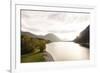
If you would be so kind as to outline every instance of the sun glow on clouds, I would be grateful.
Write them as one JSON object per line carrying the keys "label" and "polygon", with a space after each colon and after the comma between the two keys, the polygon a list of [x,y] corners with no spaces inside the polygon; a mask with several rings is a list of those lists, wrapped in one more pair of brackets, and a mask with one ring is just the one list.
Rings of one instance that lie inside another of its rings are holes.
{"label": "sun glow on clouds", "polygon": [[33,11],[21,11],[21,18],[22,16],[21,23],[21,27],[22,25],[21,29],[22,31],[26,31],[30,32],[34,34],[41,35],[45,35],[49,33],[53,33],[59,37],[60,39],[67,40],[72,40],[77,36],[78,36],[80,32],[86,28],[90,23],[90,19],[89,21],[90,16],[89,14],[85,14],[79,13],[81,14],[77,13],[71,13],[55,12],[49,12]]}

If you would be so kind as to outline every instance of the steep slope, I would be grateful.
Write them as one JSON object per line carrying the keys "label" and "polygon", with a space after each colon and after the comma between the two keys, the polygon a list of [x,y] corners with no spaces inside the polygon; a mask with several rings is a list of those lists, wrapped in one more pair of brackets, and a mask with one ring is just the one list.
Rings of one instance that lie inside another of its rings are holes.
{"label": "steep slope", "polygon": [[89,26],[79,34],[81,35],[75,39],[74,42],[79,43],[84,46],[89,47],[89,42],[90,36],[89,32],[90,34],[90,26]]}

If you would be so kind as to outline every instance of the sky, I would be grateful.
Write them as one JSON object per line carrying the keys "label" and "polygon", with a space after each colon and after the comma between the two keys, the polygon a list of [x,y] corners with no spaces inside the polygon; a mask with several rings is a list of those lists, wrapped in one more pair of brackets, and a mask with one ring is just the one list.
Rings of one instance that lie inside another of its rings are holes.
{"label": "sky", "polygon": [[86,28],[90,23],[90,14],[80,13],[76,13],[60,12],[50,12],[36,11],[22,10],[21,13],[21,30],[26,32],[30,32],[37,35],[45,35],[49,33],[53,33],[54,34],[61,39],[67,41],[67,40],[69,41],[74,39],[78,36],[80,32]]}

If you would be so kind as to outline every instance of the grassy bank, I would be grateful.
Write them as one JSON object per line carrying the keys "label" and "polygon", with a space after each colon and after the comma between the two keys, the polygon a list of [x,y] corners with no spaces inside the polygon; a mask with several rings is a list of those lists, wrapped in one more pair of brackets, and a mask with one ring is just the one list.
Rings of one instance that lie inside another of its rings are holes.
{"label": "grassy bank", "polygon": [[45,61],[45,58],[43,57],[43,53],[38,52],[38,53],[31,52],[33,53],[24,54],[26,55],[21,55],[21,63],[25,63],[36,62],[41,62]]}

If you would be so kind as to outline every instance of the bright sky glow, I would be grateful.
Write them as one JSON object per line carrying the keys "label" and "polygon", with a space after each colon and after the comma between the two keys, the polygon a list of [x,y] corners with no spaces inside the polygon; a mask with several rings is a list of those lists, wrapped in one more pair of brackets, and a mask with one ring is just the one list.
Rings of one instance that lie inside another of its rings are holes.
{"label": "bright sky glow", "polygon": [[45,35],[49,33],[53,33],[61,39],[64,40],[71,40],[75,39],[75,37],[79,35],[79,33],[87,27],[90,23],[90,16],[89,14],[75,13],[71,13],[55,12],[50,12],[34,11],[21,11],[21,27],[22,25],[21,30],[23,31],[27,31],[37,35]]}

